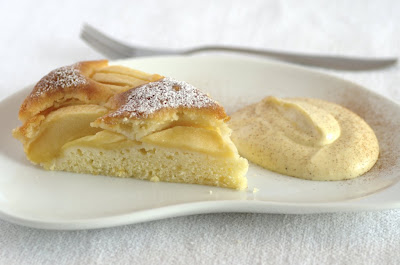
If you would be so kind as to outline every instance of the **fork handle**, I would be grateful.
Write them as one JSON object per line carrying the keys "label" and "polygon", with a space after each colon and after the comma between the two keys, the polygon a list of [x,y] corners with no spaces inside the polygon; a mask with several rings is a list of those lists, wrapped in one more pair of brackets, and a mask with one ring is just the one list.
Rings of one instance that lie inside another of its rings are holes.
{"label": "fork handle", "polygon": [[363,58],[339,56],[313,55],[309,54],[285,52],[268,50],[262,50],[228,46],[205,46],[197,48],[191,49],[184,52],[184,54],[192,54],[207,51],[223,51],[244,53],[264,56],[273,58],[288,62],[312,66],[341,70],[361,71],[387,67],[396,63],[398,59],[394,58],[377,59],[371,58]]}

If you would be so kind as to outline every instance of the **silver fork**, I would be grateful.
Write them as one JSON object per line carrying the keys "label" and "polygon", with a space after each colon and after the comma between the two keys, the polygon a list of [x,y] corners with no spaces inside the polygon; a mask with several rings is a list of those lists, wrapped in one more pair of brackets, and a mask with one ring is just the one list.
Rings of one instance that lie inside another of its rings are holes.
{"label": "silver fork", "polygon": [[397,58],[368,58],[324,55],[318,55],[295,53],[266,50],[261,50],[238,47],[220,46],[213,45],[197,47],[192,49],[180,50],[151,49],[140,47],[127,45],[106,35],[88,24],[84,24],[82,28],[80,36],[87,44],[107,57],[111,59],[118,59],[132,57],[137,57],[161,55],[188,55],[201,52],[210,51],[223,51],[244,53],[263,56],[283,61],[299,64],[326,68],[331,69],[342,70],[359,71],[377,69],[387,67],[397,63]]}

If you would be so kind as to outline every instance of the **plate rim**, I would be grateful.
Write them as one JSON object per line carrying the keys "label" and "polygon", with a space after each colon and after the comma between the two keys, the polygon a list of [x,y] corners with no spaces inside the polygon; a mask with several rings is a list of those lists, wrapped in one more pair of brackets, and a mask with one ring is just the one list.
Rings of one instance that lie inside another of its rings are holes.
{"label": "plate rim", "polygon": [[[295,214],[299,215],[333,213],[375,211],[388,210],[400,208],[400,201],[392,202],[384,204],[377,202],[369,202],[367,201],[354,199],[349,201],[317,203],[296,203],[236,200],[199,201],[197,202],[181,203],[144,210],[135,211],[128,213],[96,218],[76,219],[63,220],[59,219],[49,219],[44,221],[40,219],[30,218],[10,214],[0,209],[0,219],[24,226],[34,228],[50,230],[80,230],[106,228],[114,227],[131,224],[134,224],[171,218],[201,214],[224,213],[253,213],[276,214]],[[396,193],[400,192],[400,182],[390,187]],[[370,198],[375,195],[367,196]]]}

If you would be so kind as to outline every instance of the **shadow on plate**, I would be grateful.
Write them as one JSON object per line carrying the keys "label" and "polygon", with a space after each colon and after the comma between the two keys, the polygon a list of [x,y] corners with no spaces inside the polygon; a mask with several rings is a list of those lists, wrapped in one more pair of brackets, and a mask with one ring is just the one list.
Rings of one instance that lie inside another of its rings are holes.
{"label": "shadow on plate", "polygon": [[23,100],[32,88],[28,88],[20,91],[4,99],[0,103],[0,119],[2,122],[2,127],[0,130],[0,153],[17,162],[26,165],[30,165],[30,164],[25,157],[23,150],[22,145],[19,141],[12,137],[12,129],[13,129],[21,125],[21,123],[18,119],[18,114],[19,108]]}

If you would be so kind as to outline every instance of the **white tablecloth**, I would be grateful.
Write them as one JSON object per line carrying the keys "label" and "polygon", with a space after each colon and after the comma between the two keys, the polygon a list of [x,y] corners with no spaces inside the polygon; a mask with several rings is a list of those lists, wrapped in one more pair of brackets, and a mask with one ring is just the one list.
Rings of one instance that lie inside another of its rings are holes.
{"label": "white tablecloth", "polygon": [[[121,39],[140,45],[177,48],[195,46],[201,44],[229,44],[305,52],[378,56],[400,56],[400,1],[389,1],[250,1],[117,1],[34,1],[2,1],[0,11],[0,99],[23,87],[36,81],[53,68],[82,60],[103,58],[84,44],[78,37],[81,24],[86,21]],[[0,221],[0,264],[152,264],[156,263],[177,264],[400,264],[400,210],[376,212],[304,215],[238,214],[214,214],[183,217],[107,229],[73,232],[36,230]],[[354,81],[400,102],[400,77],[399,66],[388,69],[369,72],[328,72]]]}

